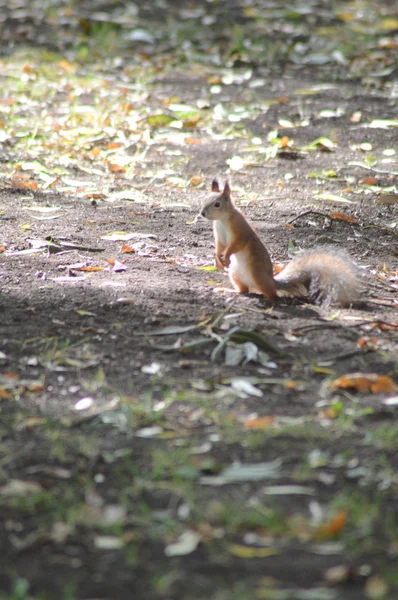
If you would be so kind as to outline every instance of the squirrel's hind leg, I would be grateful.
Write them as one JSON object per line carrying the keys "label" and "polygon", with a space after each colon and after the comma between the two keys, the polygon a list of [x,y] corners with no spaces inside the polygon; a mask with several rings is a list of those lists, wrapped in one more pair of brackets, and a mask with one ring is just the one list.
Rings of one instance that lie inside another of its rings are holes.
{"label": "squirrel's hind leg", "polygon": [[256,273],[253,281],[254,287],[253,291],[263,294],[268,300],[277,300],[277,294],[276,290],[277,290],[275,282],[273,278],[264,273]]}
{"label": "squirrel's hind leg", "polygon": [[233,277],[234,276],[230,275],[230,279],[235,289],[235,291],[241,294],[245,294],[249,292],[249,287],[238,279]]}

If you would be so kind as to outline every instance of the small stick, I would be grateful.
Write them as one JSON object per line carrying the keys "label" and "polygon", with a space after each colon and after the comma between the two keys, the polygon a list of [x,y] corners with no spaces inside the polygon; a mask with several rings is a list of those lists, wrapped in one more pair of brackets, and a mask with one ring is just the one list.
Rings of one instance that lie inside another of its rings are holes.
{"label": "small stick", "polygon": [[331,221],[335,219],[334,218],[327,214],[317,211],[312,210],[308,210],[298,215],[289,221],[288,220],[287,224],[291,224],[295,221],[304,216],[311,214],[323,217],[324,218],[330,219]]}

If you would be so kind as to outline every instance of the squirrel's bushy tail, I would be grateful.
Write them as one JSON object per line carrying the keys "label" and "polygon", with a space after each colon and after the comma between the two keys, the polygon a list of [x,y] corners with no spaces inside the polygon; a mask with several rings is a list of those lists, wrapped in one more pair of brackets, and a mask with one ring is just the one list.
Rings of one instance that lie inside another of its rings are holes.
{"label": "squirrel's bushy tail", "polygon": [[274,278],[277,286],[278,295],[301,296],[308,295],[319,303],[326,305],[337,302],[344,306],[350,305],[359,299],[362,286],[360,270],[346,253],[332,248],[317,248],[301,253],[295,258]]}

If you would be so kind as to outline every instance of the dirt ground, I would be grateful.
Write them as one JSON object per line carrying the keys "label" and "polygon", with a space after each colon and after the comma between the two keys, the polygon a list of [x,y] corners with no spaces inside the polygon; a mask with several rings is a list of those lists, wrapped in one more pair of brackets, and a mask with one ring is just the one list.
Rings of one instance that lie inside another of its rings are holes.
{"label": "dirt ground", "polygon": [[[186,133],[199,143],[153,143],[131,177],[115,174],[115,189],[122,189],[125,197],[87,196],[48,190],[12,189],[8,175],[3,173],[0,200],[1,379],[0,582],[1,598],[56,598],[223,599],[349,600],[395,598],[398,592],[396,391],[392,387],[338,388],[330,383],[340,376],[356,373],[397,381],[397,202],[393,199],[398,173],[397,157],[386,162],[383,150],[397,147],[397,128],[359,128],[352,116],[361,112],[363,123],[397,118],[396,86],[340,82],[323,86],[309,77],[266,78],[264,85],[231,84],[213,102],[263,105],[265,110],[243,121],[252,138],[263,138],[279,123],[311,119],[310,127],[282,125],[278,133],[295,142],[269,159],[231,171],[226,160],[248,154],[248,136],[217,136],[208,131]],[[214,177],[229,178],[236,201],[264,241],[275,263],[286,264],[293,250],[326,245],[345,249],[363,270],[365,291],[361,303],[349,308],[318,306],[299,299],[281,299],[273,304],[259,296],[216,293],[217,287],[228,285],[227,275],[212,270],[214,249],[211,223],[195,218]],[[204,95],[207,84],[203,76],[177,69],[171,74],[159,75],[150,82],[156,102],[174,96],[188,106]],[[161,179],[145,176],[182,152],[184,161]],[[101,175],[75,169],[75,178],[100,185]],[[240,478],[228,480],[224,472],[231,465],[243,465]],[[245,345],[227,339],[232,327],[238,327]],[[170,175],[188,182],[199,175],[200,185],[178,186]],[[310,144],[322,136],[334,140],[334,147]],[[246,351],[239,365],[224,352]],[[264,476],[252,476],[250,464],[264,465]],[[378,165],[365,162],[369,143]],[[103,239],[112,232],[121,239]],[[129,240],[114,232],[129,232]]]}

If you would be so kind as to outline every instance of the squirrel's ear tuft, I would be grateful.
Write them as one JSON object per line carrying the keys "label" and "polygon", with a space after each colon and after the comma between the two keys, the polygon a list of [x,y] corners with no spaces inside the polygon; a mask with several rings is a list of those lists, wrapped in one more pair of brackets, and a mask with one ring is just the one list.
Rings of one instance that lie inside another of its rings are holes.
{"label": "squirrel's ear tuft", "polygon": [[220,192],[220,188],[219,183],[217,179],[213,179],[212,184],[212,192]]}
{"label": "squirrel's ear tuft", "polygon": [[228,179],[225,183],[223,193],[227,198],[230,198],[231,194],[231,191]]}

